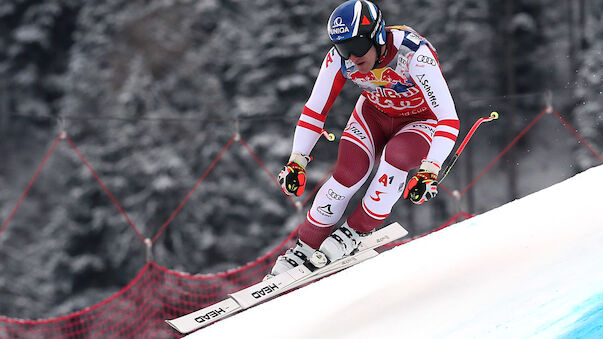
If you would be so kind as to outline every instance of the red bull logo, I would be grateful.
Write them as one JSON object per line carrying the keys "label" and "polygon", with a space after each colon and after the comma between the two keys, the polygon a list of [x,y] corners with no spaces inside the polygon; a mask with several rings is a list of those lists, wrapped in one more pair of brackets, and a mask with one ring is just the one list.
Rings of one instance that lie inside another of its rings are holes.
{"label": "red bull logo", "polygon": [[406,79],[390,68],[388,68],[382,73],[381,78],[381,80],[384,81],[392,83],[399,82],[405,82]]}
{"label": "red bull logo", "polygon": [[372,71],[368,73],[363,74],[359,71],[356,71],[350,75],[350,79],[354,81],[376,81],[378,80],[376,76]]}
{"label": "red bull logo", "polygon": [[367,73],[363,74],[358,71],[353,72],[349,76],[352,81],[359,82],[369,82],[375,85],[388,88],[395,88],[397,84],[401,84],[407,86],[413,86],[414,84],[410,82],[405,74],[401,74],[388,67],[386,69],[381,69],[373,70]]}

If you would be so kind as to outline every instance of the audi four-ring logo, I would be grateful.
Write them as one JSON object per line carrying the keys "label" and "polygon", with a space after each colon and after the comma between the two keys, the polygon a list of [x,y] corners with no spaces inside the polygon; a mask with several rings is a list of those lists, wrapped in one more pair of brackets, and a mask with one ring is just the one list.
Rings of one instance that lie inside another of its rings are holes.
{"label": "audi four-ring logo", "polygon": [[336,200],[340,200],[344,199],[344,196],[340,195],[336,193],[331,189],[329,189],[328,193],[329,197]]}
{"label": "audi four-ring logo", "polygon": [[417,61],[423,63],[425,63],[431,65],[436,66],[436,63],[434,59],[430,57],[423,55],[418,55],[417,57]]}

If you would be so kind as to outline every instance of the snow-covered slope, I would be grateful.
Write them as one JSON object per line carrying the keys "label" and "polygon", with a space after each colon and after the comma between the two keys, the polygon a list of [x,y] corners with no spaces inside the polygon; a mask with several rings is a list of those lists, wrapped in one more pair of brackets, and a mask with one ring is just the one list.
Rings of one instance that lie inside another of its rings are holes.
{"label": "snow-covered slope", "polygon": [[603,337],[603,166],[598,166],[556,185],[425,237],[395,248],[367,262],[234,316],[195,333],[186,338],[460,338]]}

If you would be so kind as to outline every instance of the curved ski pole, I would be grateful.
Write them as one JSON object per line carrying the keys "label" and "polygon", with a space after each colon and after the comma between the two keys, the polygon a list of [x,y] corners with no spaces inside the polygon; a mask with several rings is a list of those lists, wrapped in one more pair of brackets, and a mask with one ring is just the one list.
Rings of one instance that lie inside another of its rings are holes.
{"label": "curved ski pole", "polygon": [[442,173],[442,177],[439,181],[440,184],[446,177],[456,162],[458,158],[475,132],[480,125],[484,122],[492,121],[498,119],[499,116],[498,112],[492,111],[489,117],[483,117],[477,120],[472,127],[464,139],[452,158],[449,164],[445,168]]}

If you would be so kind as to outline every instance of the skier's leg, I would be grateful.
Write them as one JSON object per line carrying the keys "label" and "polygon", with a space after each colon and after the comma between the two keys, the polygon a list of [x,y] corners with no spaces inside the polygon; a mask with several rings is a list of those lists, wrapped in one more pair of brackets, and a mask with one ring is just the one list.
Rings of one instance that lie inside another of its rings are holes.
{"label": "skier's leg", "polygon": [[[367,179],[374,165],[375,159],[374,137],[370,131],[372,122],[365,119],[362,113],[362,107],[365,99],[361,96],[344,132],[339,146],[337,164],[333,176],[326,181],[319,190],[307,215],[306,219],[298,227],[298,233],[299,237],[297,245],[278,258],[270,274],[275,275],[283,272],[303,262],[331,233],[334,226],[342,216],[348,203],[351,198]],[[377,141],[383,138],[377,135]]]}
{"label": "skier's leg", "polygon": [[377,172],[361,202],[347,220],[348,225],[353,229],[359,232],[369,232],[380,226],[390,213],[393,206],[401,196],[407,177],[408,171],[419,166],[422,159],[427,155],[430,145],[430,139],[418,133],[403,129],[400,133],[393,137],[387,144],[381,158]]}
{"label": "skier's leg", "polygon": [[338,162],[333,176],[326,181],[317,193],[312,205],[307,214],[307,218],[299,227],[299,239],[314,248],[317,249],[325,238],[330,234],[334,226],[340,219],[343,214],[348,203],[352,197],[367,179],[373,164],[369,159],[368,155],[355,145],[343,139],[340,146]]}
{"label": "skier's leg", "polygon": [[[298,240],[296,246],[278,258],[270,274],[276,275],[300,264],[310,258],[312,254],[331,233],[335,224],[341,217],[350,199],[366,180],[370,172],[372,163],[364,152],[357,146],[344,140],[340,144],[340,156],[333,176],[327,180],[319,190],[305,220],[298,227]],[[355,159],[355,170],[343,169],[351,159]],[[341,183],[355,183],[349,187]]]}
{"label": "skier's leg", "polygon": [[374,111],[365,98],[361,96],[358,101],[343,133],[338,152],[337,166],[333,175],[320,189],[311,208],[308,212],[306,220],[299,226],[299,239],[317,250],[321,244],[331,233],[334,226],[342,216],[348,203],[351,198],[367,179],[375,163],[375,154],[381,151],[385,142],[385,137],[378,121],[378,117],[383,117],[382,113]]}
{"label": "skier's leg", "polygon": [[422,123],[414,123],[403,128],[393,137],[388,141],[382,154],[377,172],[360,204],[349,217],[345,223],[321,244],[320,250],[332,261],[350,254],[357,247],[363,233],[369,232],[380,226],[391,211],[392,207],[402,194],[408,171],[419,166],[421,160],[425,157],[429,150],[432,135],[424,132],[430,124],[421,127]]}
{"label": "skier's leg", "polygon": [[363,234],[367,233],[380,226],[391,211],[392,207],[402,194],[408,171],[419,166],[422,158],[427,154],[430,145],[429,140],[418,134],[403,130],[388,141],[383,151],[377,172],[360,204],[341,227],[332,233],[321,245],[319,249],[332,261],[352,253],[357,247]]}

